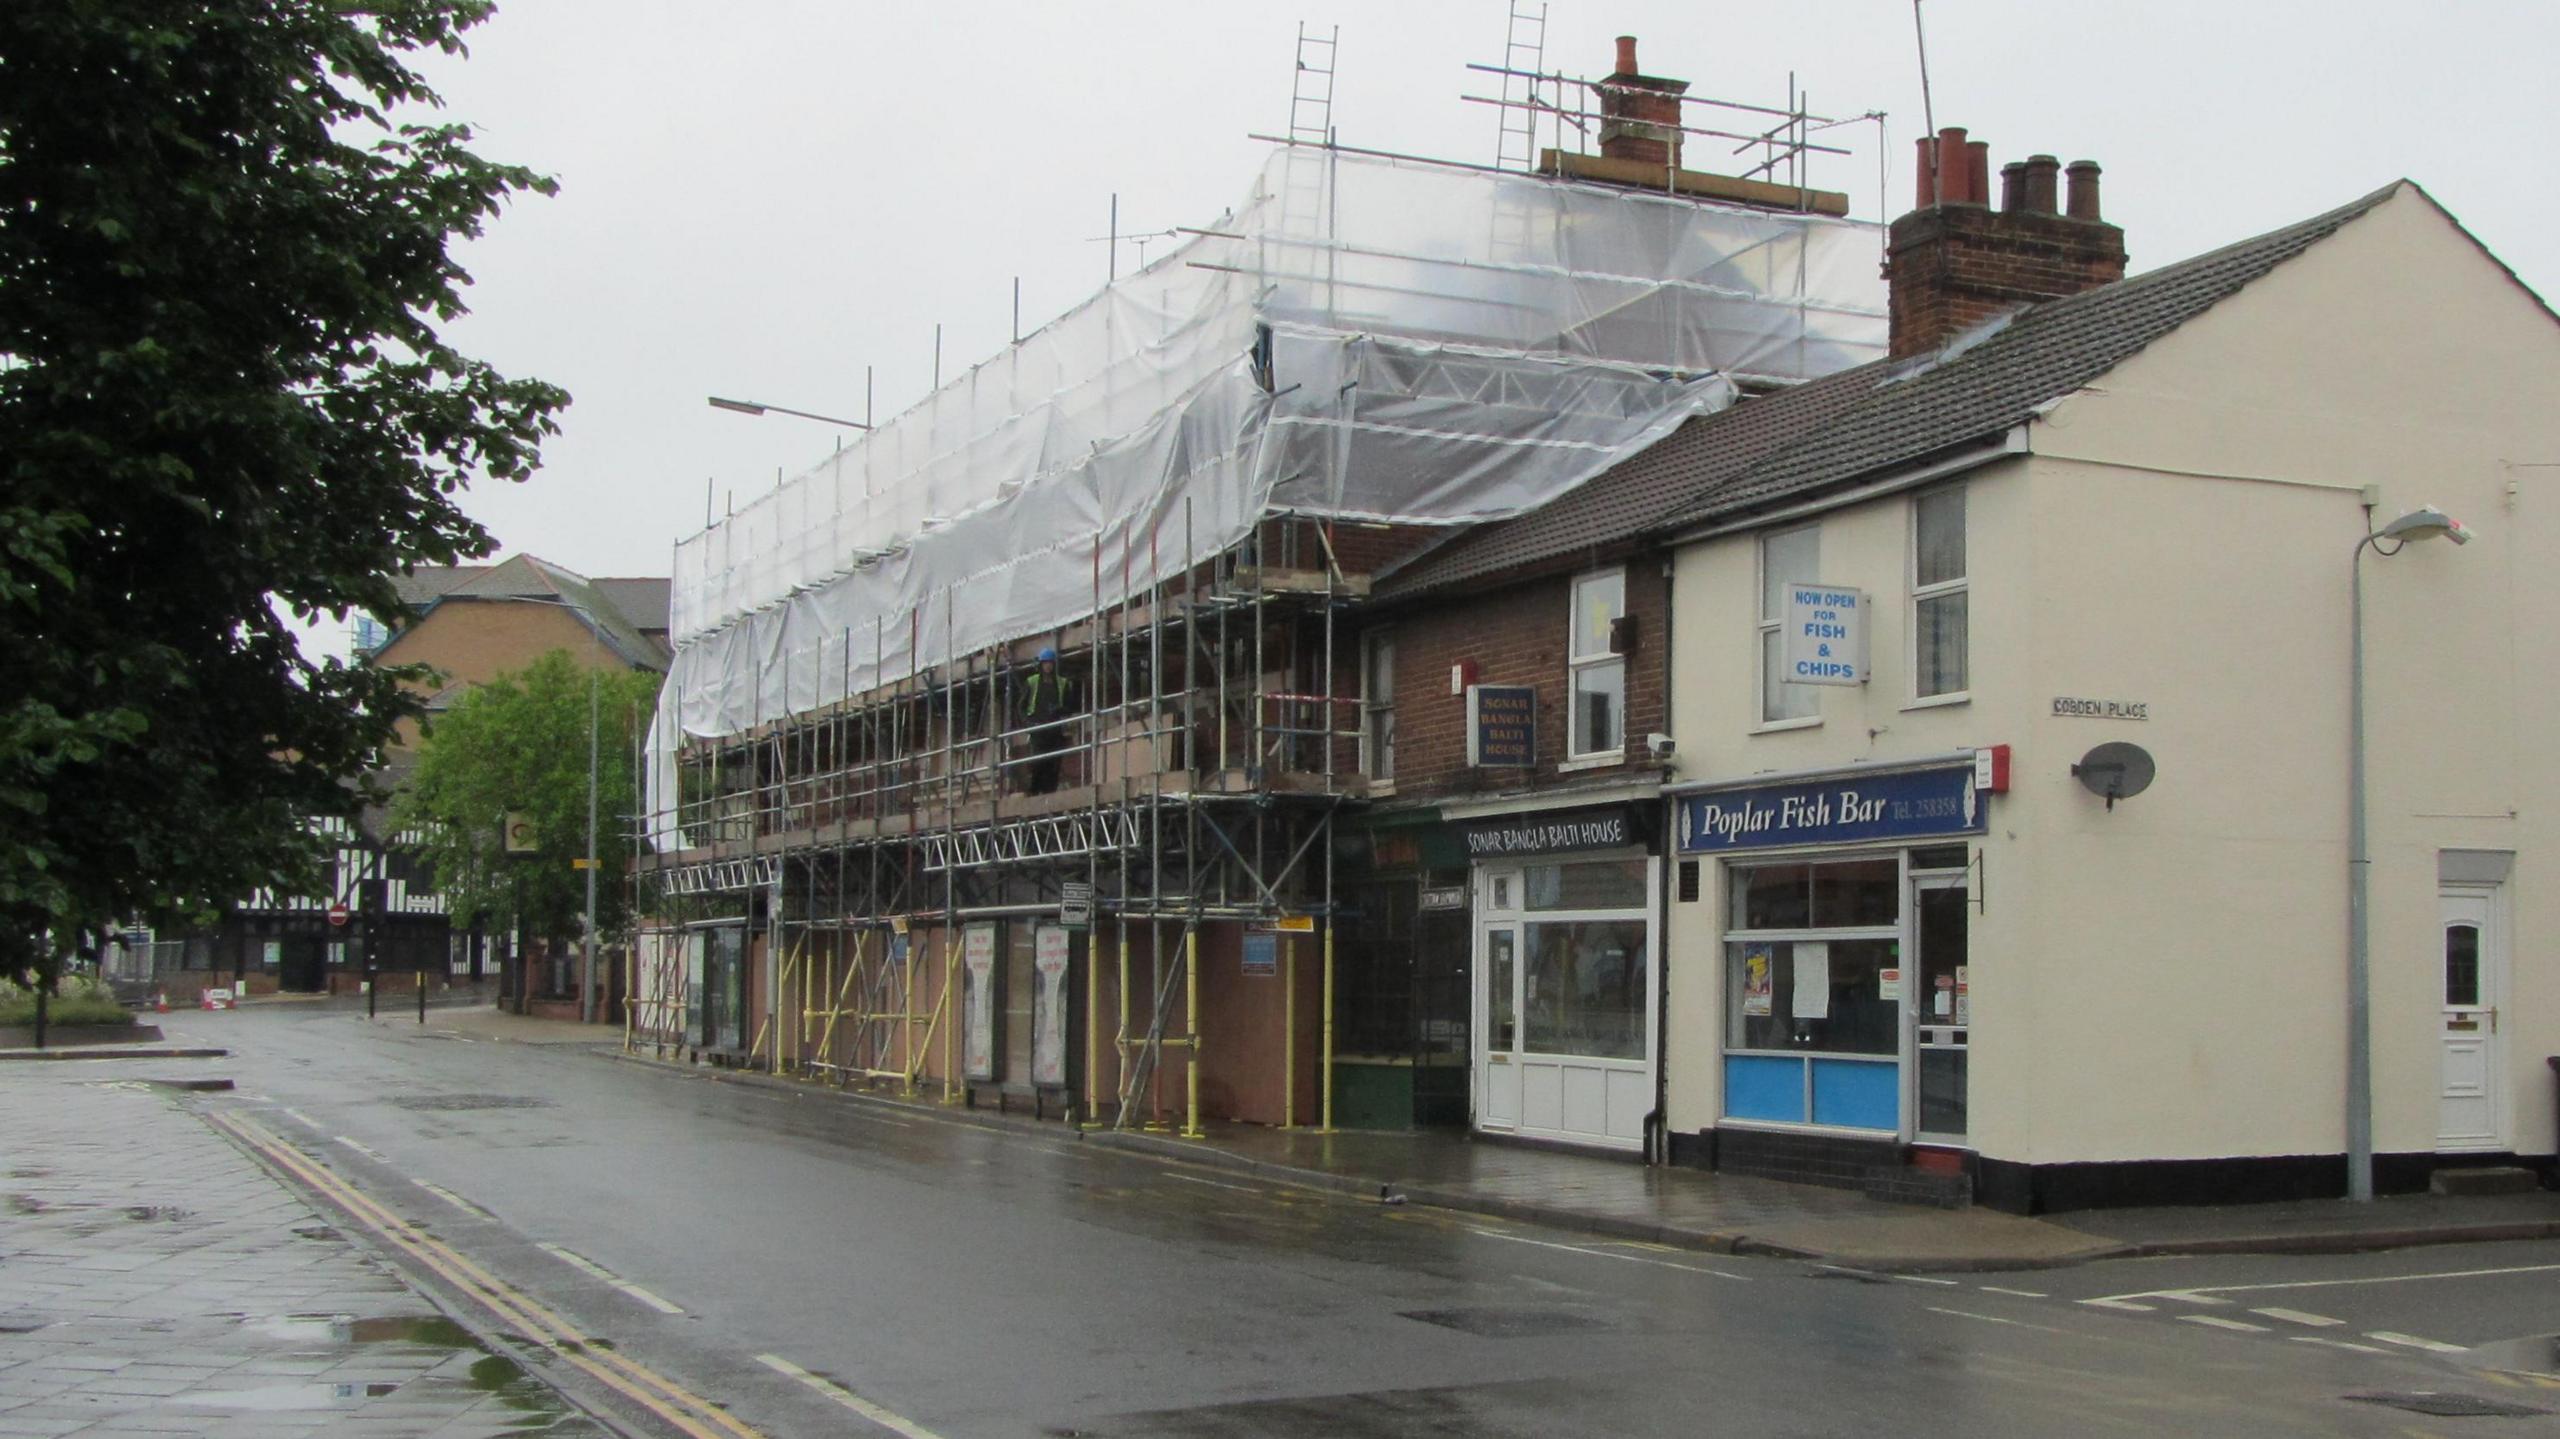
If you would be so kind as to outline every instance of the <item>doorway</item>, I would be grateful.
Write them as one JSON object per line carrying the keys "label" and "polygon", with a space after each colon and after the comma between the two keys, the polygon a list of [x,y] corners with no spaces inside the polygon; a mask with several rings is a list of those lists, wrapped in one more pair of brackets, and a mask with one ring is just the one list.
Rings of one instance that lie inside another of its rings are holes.
{"label": "doorway", "polygon": [[1644,1117],[1653,1107],[1655,948],[1651,922],[1659,874],[1652,858],[1632,854],[1477,867],[1473,1067],[1478,1128],[1519,1136],[1625,1149],[1641,1147]]}
{"label": "doorway", "polygon": [[1904,1011],[1911,1017],[1914,1048],[1912,1114],[1913,1136],[1920,1142],[1962,1146],[1968,1143],[1970,997],[1968,944],[1969,910],[1966,874],[1915,874],[1912,880],[1911,930],[1917,951]]}
{"label": "doorway", "polygon": [[2499,1018],[2507,971],[2507,939],[2496,885],[2445,885],[2440,892],[2440,1011],[2437,1019],[2440,1056],[2438,1152],[2500,1152],[2506,1149]]}

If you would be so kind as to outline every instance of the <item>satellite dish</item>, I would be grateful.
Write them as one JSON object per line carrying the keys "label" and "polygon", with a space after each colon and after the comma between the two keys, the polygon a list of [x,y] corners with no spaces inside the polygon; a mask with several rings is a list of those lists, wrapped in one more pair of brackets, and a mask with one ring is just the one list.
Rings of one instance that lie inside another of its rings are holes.
{"label": "satellite dish", "polygon": [[2140,746],[2127,742],[2107,742],[2093,747],[2071,769],[2071,773],[2088,791],[2105,797],[2109,811],[2118,799],[2138,795],[2149,787],[2156,775],[2156,765],[2151,755]]}

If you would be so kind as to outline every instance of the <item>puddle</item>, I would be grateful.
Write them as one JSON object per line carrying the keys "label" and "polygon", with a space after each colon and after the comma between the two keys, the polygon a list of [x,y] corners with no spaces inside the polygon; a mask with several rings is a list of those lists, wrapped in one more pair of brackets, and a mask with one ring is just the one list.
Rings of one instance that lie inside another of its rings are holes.
{"label": "puddle", "polygon": [[402,1386],[393,1382],[376,1382],[363,1384],[293,1383],[230,1391],[181,1395],[188,1406],[273,1412],[338,1408],[389,1395]]}
{"label": "puddle", "polygon": [[13,1214],[30,1215],[45,1212],[48,1207],[43,1201],[27,1195],[9,1195],[7,1201],[8,1207]]}
{"label": "puddle", "polygon": [[163,1205],[139,1205],[126,1207],[123,1212],[128,1219],[140,1222],[172,1222],[188,1218],[187,1212],[175,1206]]}
{"label": "puddle", "polygon": [[471,1387],[487,1391],[496,1391],[523,1379],[524,1371],[521,1365],[502,1356],[490,1355],[475,1362],[469,1370]]}

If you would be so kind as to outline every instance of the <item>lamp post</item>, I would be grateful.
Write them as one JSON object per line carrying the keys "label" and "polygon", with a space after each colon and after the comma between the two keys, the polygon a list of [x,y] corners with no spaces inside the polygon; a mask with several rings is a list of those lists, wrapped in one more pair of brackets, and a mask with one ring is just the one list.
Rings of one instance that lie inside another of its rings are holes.
{"label": "lamp post", "polygon": [[776,405],[711,396],[707,403],[712,407],[752,416],[762,416],[769,413],[808,419],[866,431],[874,427],[868,424]]}
{"label": "lamp post", "polygon": [[[2460,523],[2431,506],[2415,509],[2359,540],[2351,562],[2351,624],[2348,1020],[2346,1103],[2348,1198],[2361,1203],[2373,1199],[2373,1158],[2368,907],[2370,859],[2367,816],[2364,657],[2361,557],[2368,548],[2387,558],[2413,541],[2441,536],[2458,545],[2467,543],[2471,535]],[[2369,491],[2365,505],[2369,527],[2374,498]]]}

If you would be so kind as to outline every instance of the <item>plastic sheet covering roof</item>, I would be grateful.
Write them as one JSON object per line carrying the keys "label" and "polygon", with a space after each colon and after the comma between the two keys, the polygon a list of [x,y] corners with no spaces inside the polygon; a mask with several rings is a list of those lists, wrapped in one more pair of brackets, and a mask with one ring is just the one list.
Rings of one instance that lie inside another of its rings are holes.
{"label": "plastic sheet covering roof", "polygon": [[1731,396],[1733,378],[1808,379],[1881,356],[1886,338],[1877,226],[1515,174],[1292,145],[1275,150],[1245,205],[1145,268],[963,375],[821,464],[677,546],[672,626],[679,654],[661,711],[661,739],[734,733],[974,649],[1063,624],[1233,543],[1270,510],[1417,523],[1470,523],[1531,509]]}

